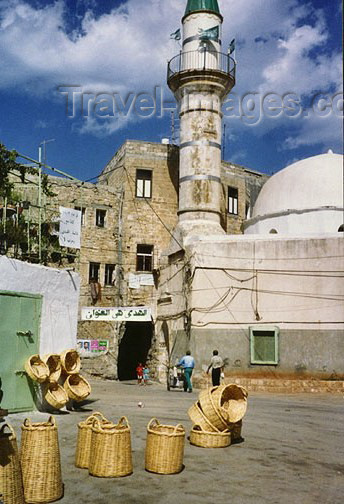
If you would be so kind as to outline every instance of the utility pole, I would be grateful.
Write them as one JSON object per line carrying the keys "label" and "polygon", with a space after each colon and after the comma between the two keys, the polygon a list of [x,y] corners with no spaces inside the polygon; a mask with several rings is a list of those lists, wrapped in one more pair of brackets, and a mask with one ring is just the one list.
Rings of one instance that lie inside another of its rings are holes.
{"label": "utility pole", "polygon": [[39,263],[41,263],[42,255],[41,237],[42,217],[42,186],[41,182],[42,164],[42,148],[43,147],[39,146],[39,160],[38,168],[39,172],[38,177],[38,195],[39,217],[38,241],[39,247]]}
{"label": "utility pole", "polygon": [[[43,211],[42,204],[42,166],[46,166],[46,144],[55,141],[55,139],[50,139],[48,140],[44,140],[40,143],[39,148],[39,160],[38,158],[39,163],[38,167],[39,171],[38,180],[38,189],[39,193],[38,197],[39,213],[39,228],[38,232],[39,244],[39,261],[41,264],[42,256],[42,209]],[[43,151],[43,160],[42,157],[42,149]]]}

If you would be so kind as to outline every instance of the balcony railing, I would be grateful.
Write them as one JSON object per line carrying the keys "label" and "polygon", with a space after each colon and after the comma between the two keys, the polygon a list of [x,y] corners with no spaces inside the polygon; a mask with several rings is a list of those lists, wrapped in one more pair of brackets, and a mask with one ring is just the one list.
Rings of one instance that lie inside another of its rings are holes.
{"label": "balcony railing", "polygon": [[233,79],[235,79],[235,71],[236,65],[234,59],[228,54],[218,52],[206,49],[201,49],[194,51],[182,52],[170,60],[168,64],[168,79],[172,78],[175,75],[183,72],[202,71],[215,71],[225,73]]}

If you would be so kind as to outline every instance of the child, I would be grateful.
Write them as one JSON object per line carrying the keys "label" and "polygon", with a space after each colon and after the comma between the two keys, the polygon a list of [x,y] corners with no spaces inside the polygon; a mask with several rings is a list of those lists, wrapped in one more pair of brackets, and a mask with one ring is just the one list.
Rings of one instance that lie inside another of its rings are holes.
{"label": "child", "polygon": [[144,369],[142,363],[139,363],[136,369],[138,383],[139,385],[143,385],[143,371]]}
{"label": "child", "polygon": [[146,365],[143,370],[143,382],[145,386],[148,383],[149,379],[149,369]]}

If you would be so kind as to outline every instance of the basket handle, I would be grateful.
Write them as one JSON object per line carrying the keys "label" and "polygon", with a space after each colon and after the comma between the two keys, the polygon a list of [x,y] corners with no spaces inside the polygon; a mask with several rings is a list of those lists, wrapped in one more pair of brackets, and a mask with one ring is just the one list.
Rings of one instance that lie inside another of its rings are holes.
{"label": "basket handle", "polygon": [[174,433],[174,434],[178,432],[176,431],[180,428],[182,428],[185,432],[184,426],[182,424],[178,424],[175,426]]}
{"label": "basket handle", "polygon": [[102,430],[101,423],[99,419],[95,417],[92,420],[92,422],[91,426],[98,430]]}
{"label": "basket handle", "polygon": [[30,419],[28,418],[26,418],[23,423],[24,426],[27,427],[31,427],[32,425],[32,423]]}
{"label": "basket handle", "polygon": [[129,427],[130,427],[128,420],[126,416],[122,416],[119,421],[118,424],[119,425],[123,425]]}
{"label": "basket handle", "polygon": [[56,423],[55,419],[53,415],[51,415],[48,420],[48,424],[49,423],[53,426],[57,425],[56,424]]}
{"label": "basket handle", "polygon": [[[156,418],[152,418],[148,424],[147,428],[149,429],[153,427],[154,426],[156,426],[160,425],[160,423]],[[153,424],[154,421],[154,425]]]}
{"label": "basket handle", "polygon": [[15,440],[16,438],[15,432],[13,428],[10,424],[6,423],[1,427],[0,432],[0,434],[3,434],[6,427],[10,430],[11,434],[14,436]]}
{"label": "basket handle", "polygon": [[193,431],[202,432],[204,432],[202,426],[198,424],[194,424],[192,428]]}
{"label": "basket handle", "polygon": [[106,419],[102,413],[98,412],[94,412],[93,414],[86,419],[86,424],[93,424],[95,419],[103,421],[106,421]]}

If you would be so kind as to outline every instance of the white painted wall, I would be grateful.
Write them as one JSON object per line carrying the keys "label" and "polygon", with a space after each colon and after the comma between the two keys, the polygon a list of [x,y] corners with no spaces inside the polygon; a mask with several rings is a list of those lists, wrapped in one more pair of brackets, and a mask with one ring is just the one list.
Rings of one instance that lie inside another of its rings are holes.
{"label": "white painted wall", "polygon": [[7,291],[39,294],[43,296],[42,306],[39,351],[41,355],[49,353],[59,353],[65,349],[76,348],[76,343],[78,308],[80,282],[79,274],[32,264],[0,256],[0,290]]}
{"label": "white painted wall", "polygon": [[[252,325],[274,325],[286,329],[344,330],[344,238],[338,235],[305,237],[280,237],[274,234],[267,237],[259,235],[189,238],[186,243],[194,265],[197,269],[194,278],[191,305],[193,309],[192,322],[194,327],[213,329],[246,328]],[[220,299],[228,293],[222,303]],[[258,312],[260,319],[255,318]]]}
{"label": "white painted wall", "polygon": [[264,216],[261,218],[247,220],[245,224],[245,234],[269,234],[273,228],[278,234],[285,235],[294,235],[297,233],[304,236],[308,234],[314,234],[315,232],[328,233],[336,233],[344,223],[343,209],[328,208],[318,209],[303,211],[299,210],[295,211],[290,211],[284,215],[275,216],[271,215]]}

